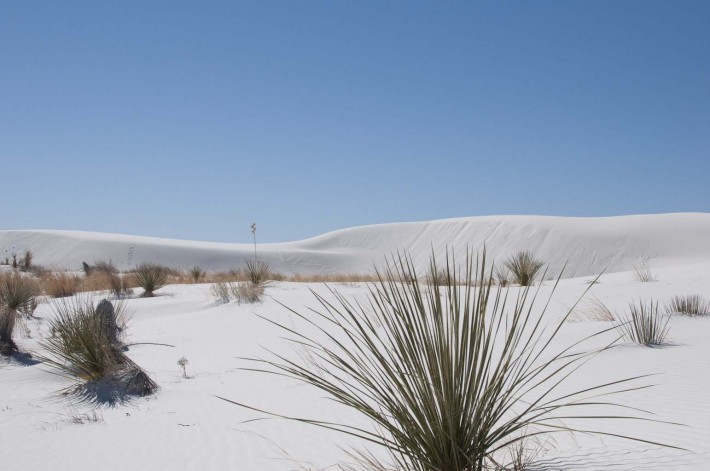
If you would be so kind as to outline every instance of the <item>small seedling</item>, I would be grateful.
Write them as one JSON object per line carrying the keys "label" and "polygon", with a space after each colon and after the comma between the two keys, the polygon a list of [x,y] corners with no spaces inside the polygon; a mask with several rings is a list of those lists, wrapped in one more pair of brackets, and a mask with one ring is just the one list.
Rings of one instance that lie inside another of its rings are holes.
{"label": "small seedling", "polygon": [[186,365],[190,362],[185,358],[187,357],[182,356],[177,362],[177,363],[183,370],[183,378],[188,379],[189,379],[188,375],[186,373]]}

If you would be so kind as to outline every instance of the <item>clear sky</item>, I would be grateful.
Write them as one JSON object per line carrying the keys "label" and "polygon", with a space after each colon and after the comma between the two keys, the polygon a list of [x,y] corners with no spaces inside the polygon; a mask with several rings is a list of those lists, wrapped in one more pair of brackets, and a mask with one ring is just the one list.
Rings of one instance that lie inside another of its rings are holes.
{"label": "clear sky", "polygon": [[249,242],[249,224],[257,222],[260,242],[295,240],[354,225],[494,214],[532,214],[586,216],[710,210],[710,1],[547,1],[435,2],[355,1],[93,2],[21,1],[0,3],[0,229],[76,229],[218,241]]}

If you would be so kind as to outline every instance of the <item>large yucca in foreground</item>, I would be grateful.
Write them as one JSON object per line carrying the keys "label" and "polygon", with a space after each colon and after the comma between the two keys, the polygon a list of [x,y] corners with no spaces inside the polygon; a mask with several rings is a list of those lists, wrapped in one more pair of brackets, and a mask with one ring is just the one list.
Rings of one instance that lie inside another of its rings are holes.
{"label": "large yucca in foreground", "polygon": [[[402,256],[392,261],[371,287],[368,303],[352,303],[334,291],[335,302],[314,293],[322,308],[305,314],[290,310],[300,325],[280,324],[298,348],[307,348],[311,364],[278,355],[274,360],[254,359],[256,371],[281,374],[315,387],[345,406],[355,409],[373,421],[373,430],[312,419],[280,416],[340,431],[386,447],[392,462],[384,465],[368,454],[360,457],[370,468],[415,471],[480,471],[493,464],[498,452],[526,437],[539,434],[576,430],[558,420],[573,421],[577,416],[596,417],[593,408],[604,405],[604,420],[630,417],[611,414],[603,395],[635,388],[625,378],[579,391],[558,391],[573,371],[588,355],[576,350],[579,343],[555,352],[551,347],[566,317],[544,329],[543,313],[533,311],[534,298],[527,289],[492,289],[493,277],[483,254],[479,260],[467,256],[463,268],[457,270],[454,258],[446,261],[446,280],[432,279],[432,285],[420,285],[410,258]],[[440,273],[434,261],[429,272]]]}

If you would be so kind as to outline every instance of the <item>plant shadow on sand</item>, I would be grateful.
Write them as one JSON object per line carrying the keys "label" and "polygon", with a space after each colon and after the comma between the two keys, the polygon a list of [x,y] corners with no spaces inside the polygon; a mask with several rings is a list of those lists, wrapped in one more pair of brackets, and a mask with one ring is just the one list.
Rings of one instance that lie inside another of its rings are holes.
{"label": "plant shadow on sand", "polygon": [[22,352],[13,352],[10,356],[5,358],[4,364],[16,364],[22,366],[32,366],[42,363],[34,358],[30,354]]}
{"label": "plant shadow on sand", "polygon": [[125,405],[138,398],[151,395],[158,387],[146,373],[139,369],[75,385],[63,390],[61,394],[83,404],[90,404],[98,406],[111,407]]}

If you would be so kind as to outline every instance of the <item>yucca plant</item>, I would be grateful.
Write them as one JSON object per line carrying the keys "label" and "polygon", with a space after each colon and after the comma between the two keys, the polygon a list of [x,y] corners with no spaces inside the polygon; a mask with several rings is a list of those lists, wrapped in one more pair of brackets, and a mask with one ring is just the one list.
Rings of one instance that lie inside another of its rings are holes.
{"label": "yucca plant", "polygon": [[[534,309],[536,293],[531,295],[528,288],[514,291],[494,288],[493,272],[487,268],[485,253],[478,259],[468,255],[459,269],[453,257],[446,262],[447,284],[421,285],[412,261],[408,256],[399,256],[377,273],[378,281],[370,286],[368,302],[352,302],[331,289],[335,302],[313,292],[321,307],[305,314],[291,309],[292,319],[279,326],[312,362],[274,354],[273,359],[252,359],[253,371],[277,374],[303,382],[370,419],[374,427],[368,429],[350,424],[280,415],[223,398],[222,399],[258,412],[340,431],[384,447],[389,453],[391,463],[381,463],[369,454],[362,459],[373,468],[415,471],[481,471],[493,463],[494,455],[527,437],[556,432],[585,431],[560,422],[582,417],[573,411],[582,408],[586,419],[596,417],[589,410],[601,405],[606,409],[598,416],[601,421],[633,417],[609,413],[615,405],[601,397],[642,387],[627,383],[637,378],[618,379],[581,390],[561,390],[574,370],[594,352],[584,353],[577,348],[584,339],[558,351],[551,347],[568,315],[550,327],[543,322],[544,313]],[[437,272],[436,262],[432,260],[430,272]]]}
{"label": "yucca plant", "polygon": [[79,387],[69,389],[73,392],[82,392],[86,384],[102,382],[103,386],[118,389],[127,394],[148,395],[158,387],[124,352],[124,344],[120,341],[119,334],[124,330],[127,317],[124,303],[113,304],[105,299],[96,305],[91,297],[62,300],[54,305],[54,316],[49,319],[48,325],[51,336],[41,342],[44,352],[38,356],[47,365],[62,375],[79,382]]}
{"label": "yucca plant", "polygon": [[512,275],[513,281],[517,283],[521,286],[528,286],[532,285],[535,279],[544,266],[544,263],[536,258],[530,251],[520,251],[509,257],[505,264],[506,267]]}
{"label": "yucca plant", "polygon": [[9,355],[17,351],[17,347],[13,339],[13,336],[18,315],[18,312],[32,312],[36,306],[36,302],[35,298],[39,295],[39,288],[35,281],[30,278],[17,273],[0,275],[0,354]]}
{"label": "yucca plant", "polygon": [[258,260],[248,260],[245,264],[245,268],[244,272],[249,282],[256,286],[262,285],[268,281],[270,276],[271,270],[270,265],[266,262]]}
{"label": "yucca plant", "polygon": [[710,315],[710,302],[697,295],[690,295],[686,296],[674,296],[671,300],[666,303],[666,314],[682,314],[695,317],[696,316],[706,316]]}
{"label": "yucca plant", "polygon": [[665,343],[669,330],[669,323],[670,317],[665,315],[660,311],[658,303],[651,300],[649,302],[639,301],[635,303],[630,303],[629,308],[629,313],[625,316],[620,317],[621,324],[618,326],[626,339],[635,343],[646,346],[659,346]]}
{"label": "yucca plant", "polygon": [[136,267],[133,275],[135,283],[144,290],[142,297],[150,297],[154,296],[154,292],[163,287],[167,284],[169,272],[166,267],[152,263],[142,263]]}
{"label": "yucca plant", "polygon": [[193,266],[189,271],[189,274],[191,278],[193,283],[199,283],[200,280],[205,277],[206,273],[204,270],[197,266]]}

